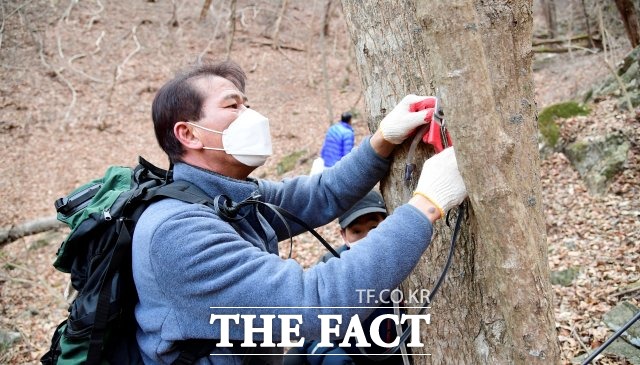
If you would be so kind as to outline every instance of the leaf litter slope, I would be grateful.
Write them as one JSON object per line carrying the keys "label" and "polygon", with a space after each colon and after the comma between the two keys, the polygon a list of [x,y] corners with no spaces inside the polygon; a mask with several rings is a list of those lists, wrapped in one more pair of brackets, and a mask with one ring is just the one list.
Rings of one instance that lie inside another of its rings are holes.
{"label": "leaf litter slope", "polygon": [[[190,0],[179,3],[161,2],[57,3],[41,1],[7,5],[1,54],[0,113],[0,143],[4,163],[0,168],[3,203],[0,207],[0,227],[54,214],[51,202],[80,184],[101,175],[108,165],[133,165],[139,154],[164,167],[167,162],[155,142],[149,115],[153,94],[176,70],[199,55],[225,57],[227,10],[214,5],[204,22],[198,22],[201,2]],[[561,122],[564,133],[614,127],[623,129],[635,138],[628,165],[604,197],[592,197],[562,154],[557,153],[541,163],[551,270],[579,267],[577,277],[569,287],[554,286],[556,319],[565,361],[603,342],[607,335],[601,315],[623,298],[637,302],[637,293],[617,295],[617,289],[638,280],[638,201],[638,152],[637,119],[617,112],[607,101],[595,105],[592,115]],[[271,118],[275,155],[254,175],[276,179],[307,173],[321,146],[325,130],[345,109],[364,114],[364,104],[344,22],[338,9],[332,10],[329,36],[324,39],[332,114],[327,113],[319,38],[321,8],[293,0],[281,24],[280,42],[288,48],[272,49],[270,37],[278,8],[269,2],[239,1],[237,27],[231,56],[248,72],[247,93],[251,107]],[[67,306],[61,296],[66,278],[50,266],[65,230],[26,237],[2,248],[0,286],[0,328],[20,333],[22,339],[0,355],[1,364],[36,364],[49,342],[52,329],[65,315]],[[546,61],[535,73],[539,105],[566,100],[604,74],[596,56],[578,55],[571,59],[561,56]],[[324,252],[310,234],[295,238],[293,257],[307,268]],[[277,164],[283,157],[297,152],[303,156],[291,171],[277,175]],[[334,245],[339,245],[338,226],[334,222],[318,231]],[[355,126],[358,142],[367,134],[366,120],[356,117]],[[288,243],[282,243],[281,252],[288,254]]]}

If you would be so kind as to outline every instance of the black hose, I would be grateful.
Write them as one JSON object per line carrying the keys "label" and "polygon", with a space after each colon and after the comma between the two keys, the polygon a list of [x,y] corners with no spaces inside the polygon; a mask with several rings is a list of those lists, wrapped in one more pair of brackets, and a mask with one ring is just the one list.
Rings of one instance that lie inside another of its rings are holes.
{"label": "black hose", "polygon": [[591,354],[582,364],[583,365],[589,364],[592,360],[596,357],[616,339],[623,333],[640,318],[640,310],[634,317],[622,327],[617,331],[603,344],[593,352]]}

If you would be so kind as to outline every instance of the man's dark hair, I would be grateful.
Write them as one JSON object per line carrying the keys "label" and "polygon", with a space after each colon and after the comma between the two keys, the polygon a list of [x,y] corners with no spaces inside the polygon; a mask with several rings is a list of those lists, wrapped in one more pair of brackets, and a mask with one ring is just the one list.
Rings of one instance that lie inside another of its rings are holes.
{"label": "man's dark hair", "polygon": [[350,123],[352,116],[353,115],[349,112],[344,112],[341,116],[341,121],[346,123]]}
{"label": "man's dark hair", "polygon": [[218,76],[224,78],[232,82],[241,92],[245,91],[246,74],[238,64],[232,61],[215,62],[207,61],[201,61],[185,69],[164,85],[160,89],[156,94],[152,106],[152,116],[156,138],[160,146],[172,162],[181,161],[184,148],[174,134],[173,129],[175,124],[180,121],[198,121],[202,116],[202,107],[205,96],[196,86],[194,81],[203,77]]}

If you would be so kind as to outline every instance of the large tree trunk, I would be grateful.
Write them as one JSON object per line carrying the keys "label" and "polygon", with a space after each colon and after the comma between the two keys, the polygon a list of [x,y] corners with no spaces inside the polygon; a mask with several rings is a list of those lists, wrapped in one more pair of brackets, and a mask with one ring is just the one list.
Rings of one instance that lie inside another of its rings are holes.
{"label": "large tree trunk", "polygon": [[[442,98],[460,169],[470,195],[470,220],[463,229],[448,276],[431,306],[432,322],[423,333],[425,348],[418,351],[432,356],[414,356],[415,364],[554,364],[559,362],[559,351],[554,324],[551,287],[549,281],[536,134],[537,128],[531,65],[532,3],[526,0],[502,1],[442,0],[380,1],[342,0],[343,8],[354,44],[371,130],[375,130],[381,119],[406,93],[434,94],[437,87]],[[448,252],[451,229],[438,222],[433,241],[422,261],[403,286],[406,290],[430,289],[440,274]],[[382,192],[390,209],[403,203],[403,177],[407,146],[397,151],[389,177],[383,181]],[[433,149],[422,146],[416,160],[418,166]]]}

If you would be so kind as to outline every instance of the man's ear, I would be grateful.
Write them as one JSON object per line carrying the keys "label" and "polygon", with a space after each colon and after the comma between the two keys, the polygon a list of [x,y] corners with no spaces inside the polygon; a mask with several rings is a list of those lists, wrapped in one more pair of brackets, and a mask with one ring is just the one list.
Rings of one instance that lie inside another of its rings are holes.
{"label": "man's ear", "polygon": [[180,121],[175,124],[173,130],[175,136],[185,148],[190,149],[195,149],[199,150],[202,149],[203,145],[198,136],[194,132],[192,127],[186,122]]}
{"label": "man's ear", "polygon": [[346,229],[341,229],[340,232],[340,234],[344,242],[347,242],[346,237]]}

